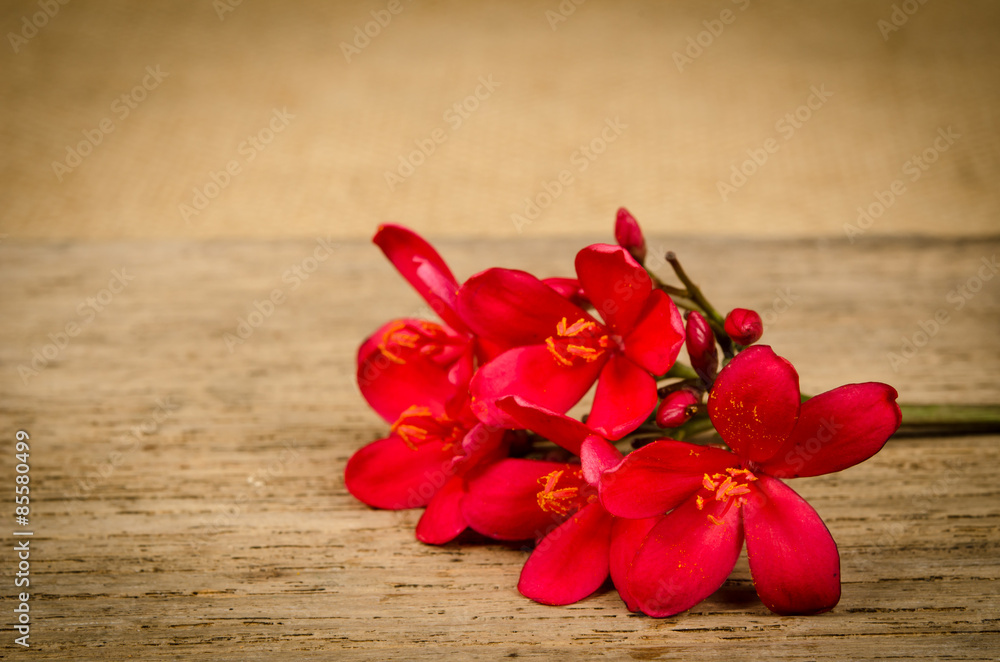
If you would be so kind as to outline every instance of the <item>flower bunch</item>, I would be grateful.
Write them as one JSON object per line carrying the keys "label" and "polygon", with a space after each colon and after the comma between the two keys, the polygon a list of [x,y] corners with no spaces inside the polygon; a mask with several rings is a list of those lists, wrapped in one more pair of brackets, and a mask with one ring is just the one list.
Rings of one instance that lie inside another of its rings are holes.
{"label": "flower bunch", "polygon": [[[358,384],[365,399],[390,425],[389,434],[354,453],[345,467],[345,487],[365,504],[384,509],[425,508],[416,528],[417,539],[428,544],[447,544],[468,529],[497,540],[535,542],[517,584],[521,594],[544,604],[563,605],[588,597],[610,577],[627,608],[660,618],[687,610],[717,590],[730,574],[745,543],[754,584],[763,603],[777,614],[819,613],[831,609],[841,597],[838,547],[817,512],[783,480],[837,472],[876,454],[902,422],[895,389],[882,383],[849,384],[807,399],[801,395],[795,367],[759,342],[764,328],[757,312],[740,308],[720,316],[671,253],[666,256],[681,285],[668,285],[644,267],[646,243],[636,219],[621,208],[615,227],[616,244],[588,245],[575,256],[576,277],[541,280],[523,271],[491,267],[460,283],[433,247],[412,231],[392,224],[380,227],[373,241],[438,315],[439,321],[406,318],[389,321],[361,344],[357,365]],[[565,414],[594,388],[590,412],[580,421]],[[690,365],[676,362],[684,348]]]}

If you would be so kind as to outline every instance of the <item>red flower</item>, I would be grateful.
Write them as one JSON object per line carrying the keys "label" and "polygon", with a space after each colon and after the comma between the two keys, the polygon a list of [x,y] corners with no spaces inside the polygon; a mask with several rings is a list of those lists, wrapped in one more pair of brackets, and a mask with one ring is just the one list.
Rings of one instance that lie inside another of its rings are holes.
{"label": "red flower", "polygon": [[494,403],[500,398],[512,394],[562,413],[580,400],[596,380],[598,384],[588,423],[591,428],[607,438],[618,439],[636,428],[655,408],[657,401],[655,375],[663,374],[671,367],[684,340],[684,327],[676,306],[664,292],[655,289],[647,272],[621,247],[596,244],[577,253],[576,268],[582,291],[604,319],[603,324],[530,274],[506,269],[491,269],[470,278],[459,291],[457,309],[472,332],[511,348],[480,368],[470,383],[474,410],[483,422],[510,426],[510,420]]}
{"label": "red flower", "polygon": [[734,452],[669,440],[659,440],[630,454],[619,466],[603,475],[600,488],[602,502],[610,512],[621,517],[644,518],[667,513],[651,530],[635,557],[626,583],[642,610],[651,616],[668,616],[689,609],[716,590],[728,577],[746,540],[750,568],[758,594],[769,609],[780,614],[817,613],[831,609],[840,598],[839,556],[834,540],[816,512],[779,478],[821,475],[845,469],[867,459],[880,450],[902,421],[894,389],[882,383],[849,384],[801,402],[797,374],[791,364],[774,354],[769,346],[754,346],[737,355],[719,375],[709,397],[709,415],[720,435]]}
{"label": "red flower", "polygon": [[596,486],[602,472],[617,465],[622,456],[615,448],[580,422],[514,397],[507,397],[498,406],[521,425],[581,456],[582,465],[515,459],[502,460],[474,477],[462,508],[472,529],[496,538],[512,540],[535,539],[538,543],[522,569],[518,589],[523,595],[544,604],[565,605],[583,599],[598,589],[610,575],[629,609],[636,610],[635,603],[625,585],[626,571],[640,544],[656,520],[628,520],[612,517],[598,501]]}
{"label": "red flower", "polygon": [[428,506],[417,525],[416,537],[424,543],[442,544],[451,540],[466,528],[467,523],[462,513],[461,501],[467,490],[466,475],[475,468],[484,466],[505,456],[507,448],[503,431],[478,422],[467,407],[460,415],[451,416],[441,404],[433,407],[413,406],[402,413],[391,429],[389,437],[372,442],[358,451],[349,459],[345,471],[345,485],[350,493],[368,505],[379,508],[396,510]]}

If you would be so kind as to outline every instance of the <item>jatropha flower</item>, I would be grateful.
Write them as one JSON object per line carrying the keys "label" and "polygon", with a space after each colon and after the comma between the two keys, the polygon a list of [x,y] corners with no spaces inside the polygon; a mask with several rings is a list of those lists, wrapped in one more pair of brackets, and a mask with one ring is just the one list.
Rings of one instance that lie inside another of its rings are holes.
{"label": "jatropha flower", "polygon": [[603,319],[602,323],[535,277],[520,271],[494,268],[473,276],[459,289],[456,309],[473,333],[510,348],[480,368],[470,383],[474,411],[484,422],[509,426],[512,420],[496,407],[496,399],[515,394],[557,412],[564,412],[581,399],[594,383],[598,383],[587,425],[606,438],[619,439],[642,423],[657,405],[655,375],[662,375],[673,365],[684,339],[683,323],[674,302],[662,291],[654,288],[648,273],[622,247],[600,244],[581,249],[576,258],[576,271],[584,294]]}
{"label": "jatropha flower", "polygon": [[455,296],[459,285],[446,264],[430,244],[408,229],[393,225],[381,226],[373,239],[399,271],[443,319],[443,323],[408,318],[389,321],[361,345],[358,356],[358,383],[362,394],[376,412],[392,425],[389,436],[372,442],[354,454],[345,468],[345,482],[349,491],[360,500],[377,508],[396,509],[428,506],[417,527],[417,538],[428,543],[445,543],[467,528],[459,507],[466,488],[465,474],[506,455],[505,431],[480,423],[468,408],[468,387],[477,354],[487,357],[498,350],[470,333],[455,311]]}
{"label": "jatropha flower", "polygon": [[467,527],[461,503],[467,489],[467,474],[507,456],[507,441],[504,430],[490,427],[478,421],[466,406],[452,413],[443,402],[428,406],[412,406],[403,411],[391,427],[389,436],[372,442],[352,455],[345,468],[345,485],[352,495],[372,507],[395,510],[428,506],[417,524],[416,535],[420,541],[431,544],[443,544],[455,538]]}
{"label": "jatropha flower", "polygon": [[508,540],[536,539],[538,543],[522,569],[518,589],[523,595],[544,604],[565,605],[583,599],[598,589],[610,574],[621,596],[631,610],[635,610],[635,603],[625,584],[626,571],[639,545],[657,519],[631,520],[612,517],[599,502],[597,487],[602,472],[617,465],[623,456],[611,444],[578,421],[514,397],[503,398],[497,405],[518,423],[581,457],[581,465],[523,459],[504,459],[471,477],[468,496],[463,500],[463,512],[471,528],[490,537]]}
{"label": "jatropha flower", "polygon": [[880,383],[849,384],[801,402],[797,373],[789,362],[775,355],[769,346],[755,346],[742,351],[719,374],[709,394],[709,416],[731,451],[670,440],[658,440],[628,455],[619,466],[603,474],[600,484],[601,499],[608,511],[620,517],[645,518],[666,514],[650,531],[628,570],[627,586],[642,611],[654,617],[670,616],[690,608],[715,591],[728,577],[746,540],[750,568],[757,593],[769,609],[780,614],[818,613],[831,609],[840,598],[840,566],[836,543],[815,510],[780,479],[829,474],[865,461],[879,450],[902,422],[894,388]]}
{"label": "jatropha flower", "polygon": [[455,294],[459,286],[448,266],[430,244],[409,229],[395,225],[382,225],[373,239],[401,274],[442,319],[445,323],[409,318],[391,320],[362,343],[358,353],[357,376],[360,391],[374,410],[391,423],[410,406],[435,406],[457,397],[464,398],[474,365],[475,346],[472,335],[455,311]]}

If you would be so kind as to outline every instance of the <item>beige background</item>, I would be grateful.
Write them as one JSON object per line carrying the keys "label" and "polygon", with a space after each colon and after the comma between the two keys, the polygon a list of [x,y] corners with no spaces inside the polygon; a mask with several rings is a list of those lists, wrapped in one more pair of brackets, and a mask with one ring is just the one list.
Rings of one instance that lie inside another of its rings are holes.
{"label": "beige background", "polygon": [[[8,239],[368,237],[379,222],[403,222],[431,235],[517,237],[511,218],[565,168],[575,179],[523,233],[528,236],[607,233],[616,206],[627,205],[652,233],[844,236],[844,226],[898,178],[907,189],[869,230],[870,234],[991,235],[999,229],[997,110],[1000,104],[1000,4],[927,2],[885,40],[876,23],[892,16],[892,1],[827,3],[743,2],[585,2],[553,30],[546,13],[559,11],[558,1],[481,3],[402,1],[403,10],[348,64],[341,48],[387,2],[348,3],[245,1],[221,16],[212,2],[103,2],[72,0],[14,52],[9,36],[40,8],[35,2],[5,2],[0,9],[0,233]],[[770,137],[781,146],[744,186],[723,202],[716,183]],[[188,223],[178,209],[234,158],[242,170],[205,210]],[[391,191],[384,175],[437,128],[448,137],[412,175]],[[932,146],[938,129],[950,127],[962,137],[915,183],[901,172],[906,160]],[[116,127],[60,183],[52,166],[107,117]],[[287,108],[295,119],[249,164],[239,150],[243,140],[265,128],[274,109]],[[727,8],[736,17],[681,73],[672,58]],[[833,96],[786,141],[775,123],[807,101],[811,86],[824,86]],[[598,136],[607,118],[628,126],[583,173],[571,162],[573,152]],[[169,75],[123,120],[111,105],[143,80],[146,66],[158,67]],[[456,130],[444,117],[451,106],[474,92],[482,75],[500,84]]]}

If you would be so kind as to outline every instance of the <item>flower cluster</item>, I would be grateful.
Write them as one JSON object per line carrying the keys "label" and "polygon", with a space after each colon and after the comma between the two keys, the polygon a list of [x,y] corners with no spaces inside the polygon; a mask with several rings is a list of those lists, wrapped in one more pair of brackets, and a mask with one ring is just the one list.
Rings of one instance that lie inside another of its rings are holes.
{"label": "flower cluster", "polygon": [[[468,529],[497,540],[535,542],[517,584],[521,594],[544,604],[563,605],[584,599],[610,578],[628,609],[660,618],[690,609],[724,584],[745,544],[754,584],[763,603],[776,614],[814,614],[831,609],[841,597],[838,547],[817,512],[783,480],[840,471],[875,455],[901,424],[896,390],[882,383],[850,384],[804,399],[794,367],[759,341],[764,330],[758,313],[738,307],[723,318],[689,278],[672,252],[666,256],[682,286],[668,285],[644,267],[647,247],[637,221],[621,208],[614,231],[618,245],[598,244],[585,247],[575,256],[576,278],[541,279],[522,271],[492,267],[460,283],[433,247],[412,231],[396,225],[381,226],[373,240],[436,313],[441,321],[403,318],[387,322],[359,347],[357,383],[366,400],[391,426],[387,437],[371,443],[352,455],[345,469],[346,488],[365,504],[384,509],[425,508],[416,528],[417,539],[428,544],[447,544]],[[594,389],[589,413],[580,421],[565,414]],[[691,365],[676,363],[683,348]]]}

